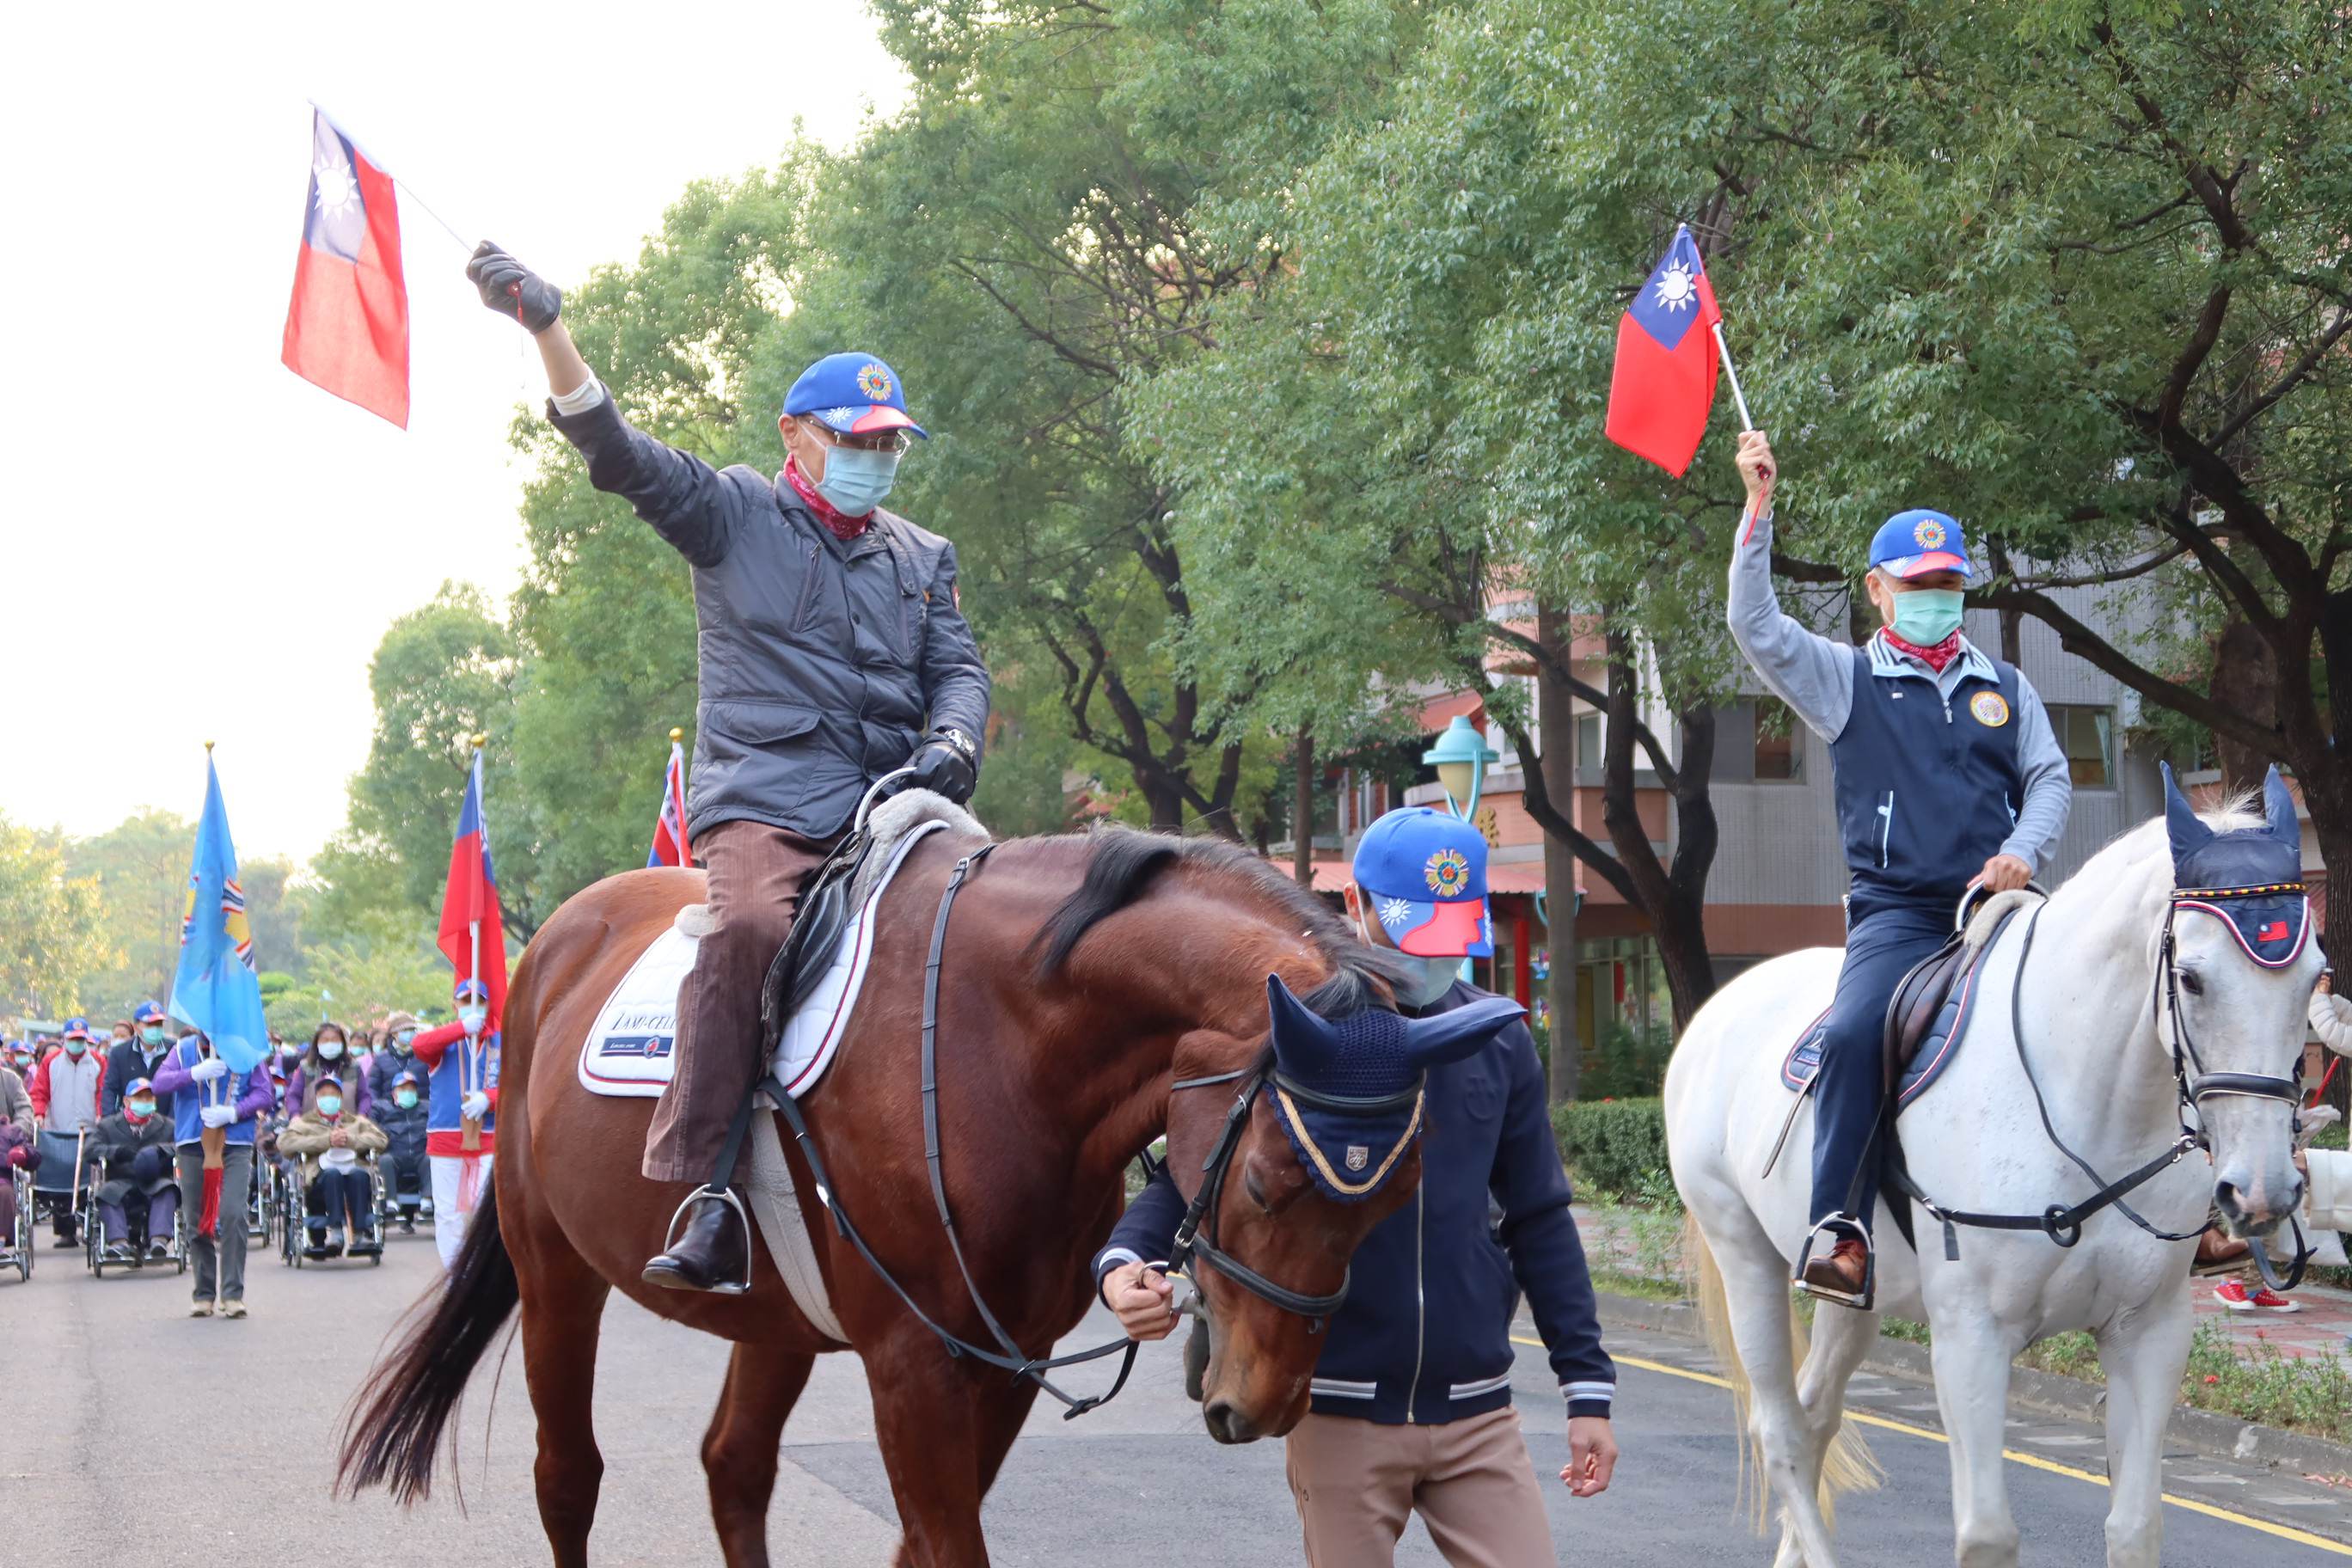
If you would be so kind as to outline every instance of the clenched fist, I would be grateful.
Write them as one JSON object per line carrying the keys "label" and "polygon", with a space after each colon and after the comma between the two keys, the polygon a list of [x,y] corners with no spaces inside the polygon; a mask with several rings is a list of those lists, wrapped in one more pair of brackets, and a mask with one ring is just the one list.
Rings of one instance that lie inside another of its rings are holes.
{"label": "clenched fist", "polygon": [[560,318],[562,293],[492,242],[485,240],[478,247],[467,266],[467,277],[478,286],[485,307],[505,317],[517,320],[533,334],[543,331]]}

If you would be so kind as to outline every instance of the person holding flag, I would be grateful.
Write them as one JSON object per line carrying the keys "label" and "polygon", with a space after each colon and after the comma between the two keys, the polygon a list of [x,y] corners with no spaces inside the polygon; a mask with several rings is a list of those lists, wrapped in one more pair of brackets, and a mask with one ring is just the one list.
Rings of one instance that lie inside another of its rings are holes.
{"label": "person holding flag", "polygon": [[436,1242],[446,1269],[454,1265],[467,1221],[493,1169],[500,1030],[507,980],[502,920],[483,812],[480,752],[486,738],[478,735],[453,847],[439,932],[439,945],[457,971],[453,994],[458,1016],[450,1024],[416,1035],[412,1044],[415,1057],[428,1073],[427,1157],[431,1169]]}
{"label": "person holding flag", "polygon": [[276,1095],[265,1068],[268,1032],[234,846],[208,743],[206,796],[197,832],[182,931],[182,950],[168,1011],[197,1032],[183,1037],[165,1058],[152,1084],[158,1099],[172,1096],[182,1213],[197,1215],[190,1248],[195,1261],[193,1314],[243,1319],[247,1198],[253,1175],[256,1120],[273,1105]]}
{"label": "person holding flag", "polygon": [[1771,581],[1773,454],[1762,431],[1743,432],[1736,459],[1748,496],[1729,572],[1728,618],[1733,639],[1764,685],[1830,746],[1837,815],[1850,873],[1845,959],[1823,1032],[1816,1093],[1811,1235],[1798,1255],[1800,1289],[1850,1307],[1866,1302],[1872,1278],[1871,1226],[1876,1201],[1875,1137],[1885,1101],[1881,1040],[1890,995],[1906,972],[1948,936],[1957,902],[1972,887],[1993,894],[2024,887],[2061,838],[2072,798],[2069,768],[2038,694],[2017,668],[1979,650],[1961,631],[1963,591],[1972,574],[1961,524],[1940,511],[1916,508],[1891,516],[1873,538],[1864,588],[1884,625],[1861,648],[1822,637],[1780,609]]}
{"label": "person holding flag", "polygon": [[709,928],[679,993],[673,1075],[653,1114],[642,1171],[656,1183],[691,1184],[677,1243],[646,1266],[646,1282],[678,1289],[735,1289],[749,1275],[750,1240],[740,1205],[709,1185],[729,1127],[761,1071],[760,994],[767,969],[794,924],[801,883],[844,832],[867,786],[888,773],[911,768],[914,784],[962,803],[976,787],[991,680],[958,601],[956,554],[950,542],[881,508],[911,439],[927,437],[908,414],[899,376],[876,354],[840,352],[810,364],[784,396],[778,423],[788,460],[773,479],[742,465],[721,471],[631,426],[580,354],[561,318],[562,294],[497,246],[484,242],[467,268],[485,306],[531,332],[549,376],[552,424],[583,455],[593,487],[620,496],[692,565],[698,634],[697,746],[685,825],[708,874]]}

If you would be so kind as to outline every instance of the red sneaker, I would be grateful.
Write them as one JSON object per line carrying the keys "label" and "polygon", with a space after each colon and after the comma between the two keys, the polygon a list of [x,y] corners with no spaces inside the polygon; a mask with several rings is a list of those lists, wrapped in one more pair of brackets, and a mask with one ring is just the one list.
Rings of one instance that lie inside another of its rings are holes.
{"label": "red sneaker", "polygon": [[2229,1310],[2239,1312],[2261,1310],[2283,1314],[2301,1311],[2301,1304],[2273,1291],[2266,1287],[2259,1287],[2250,1291],[2242,1280],[2231,1279],[2216,1288],[2213,1294]]}

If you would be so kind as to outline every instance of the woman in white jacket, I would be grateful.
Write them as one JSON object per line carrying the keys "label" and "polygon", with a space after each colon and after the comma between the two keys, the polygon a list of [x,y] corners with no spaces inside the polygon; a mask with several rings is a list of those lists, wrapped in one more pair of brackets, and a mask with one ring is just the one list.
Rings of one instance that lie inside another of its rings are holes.
{"label": "woman in white jacket", "polygon": [[[2352,1153],[2311,1148],[2303,1158],[2308,1182],[2305,1220],[2310,1229],[2352,1231]],[[2352,1004],[2333,994],[2332,972],[2322,976],[2310,999],[2307,1021],[2320,1042],[2339,1056],[2352,1057]]]}

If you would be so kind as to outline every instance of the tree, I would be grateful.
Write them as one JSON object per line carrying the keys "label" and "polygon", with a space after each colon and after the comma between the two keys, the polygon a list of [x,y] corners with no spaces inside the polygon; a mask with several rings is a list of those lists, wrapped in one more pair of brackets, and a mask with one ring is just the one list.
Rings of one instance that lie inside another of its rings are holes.
{"label": "tree", "polygon": [[72,875],[60,837],[16,824],[0,816],[0,1009],[21,1016],[61,1017],[81,1006],[80,978],[112,966],[118,956],[108,945],[101,925],[98,879]]}
{"label": "tree", "polygon": [[173,813],[150,808],[135,814],[102,834],[70,843],[65,850],[70,876],[93,881],[105,956],[103,963],[80,976],[77,985],[81,1005],[121,1017],[142,999],[166,1002],[177,965],[194,826]]}

